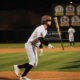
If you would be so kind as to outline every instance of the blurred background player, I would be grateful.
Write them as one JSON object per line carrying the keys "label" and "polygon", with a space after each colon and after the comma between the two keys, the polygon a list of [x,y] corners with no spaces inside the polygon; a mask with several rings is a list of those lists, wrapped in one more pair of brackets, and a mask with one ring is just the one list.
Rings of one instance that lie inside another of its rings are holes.
{"label": "blurred background player", "polygon": [[75,29],[71,27],[68,29],[69,37],[70,47],[72,47],[72,43],[74,47],[75,45],[74,37]]}
{"label": "blurred background player", "polygon": [[19,76],[19,72],[21,68],[22,70],[24,68],[25,69],[20,78],[20,80],[32,80],[26,77],[28,73],[32,68],[37,66],[38,62],[37,49],[38,46],[39,48],[40,44],[44,44],[44,45],[49,47],[47,48],[53,48],[53,46],[44,39],[47,34],[47,28],[51,26],[52,20],[51,16],[45,15],[43,17],[42,15],[41,22],[42,24],[35,29],[28,40],[25,44],[25,47],[29,61],[29,62],[19,65],[14,65],[14,69],[16,76]]}

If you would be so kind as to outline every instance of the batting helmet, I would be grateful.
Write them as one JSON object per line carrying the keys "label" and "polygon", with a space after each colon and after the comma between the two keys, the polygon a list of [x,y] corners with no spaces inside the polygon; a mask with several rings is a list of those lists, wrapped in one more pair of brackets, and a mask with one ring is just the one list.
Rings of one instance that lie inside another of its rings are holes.
{"label": "batting helmet", "polygon": [[47,21],[51,21],[51,16],[47,15],[43,15],[45,16],[42,16],[41,21],[42,24],[46,24]]}

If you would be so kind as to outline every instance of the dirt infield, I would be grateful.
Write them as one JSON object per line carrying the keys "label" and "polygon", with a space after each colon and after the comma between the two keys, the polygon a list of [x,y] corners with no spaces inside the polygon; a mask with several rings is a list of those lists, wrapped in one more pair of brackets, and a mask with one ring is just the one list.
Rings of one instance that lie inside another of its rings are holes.
{"label": "dirt infield", "polygon": [[[80,80],[80,72],[57,72],[43,71],[31,71],[30,73],[29,71],[28,77],[32,79],[30,80]],[[19,77],[16,77],[14,72],[0,72],[0,80],[19,80]],[[0,54],[3,53],[8,53],[21,52],[25,52],[25,48],[0,48]],[[65,50],[64,51],[76,51],[80,51],[80,47],[75,47],[71,48],[69,47],[65,47]],[[52,49],[44,48],[44,52],[58,51],[63,51],[62,49],[63,48],[56,48]],[[23,72],[20,72],[20,76],[22,73]],[[39,49],[38,50],[39,52]]]}
{"label": "dirt infield", "polygon": [[[8,53],[21,52],[25,52],[25,48],[0,48],[0,53]],[[63,51],[61,47],[54,48],[52,49],[48,49],[46,46],[44,49],[44,52],[50,52],[59,51]],[[80,51],[80,47],[71,47],[73,48],[69,47],[65,47],[64,50],[65,51]],[[39,52],[39,47],[38,50]]]}
{"label": "dirt infield", "polygon": [[[36,72],[31,71],[31,73],[30,71],[27,77],[31,78],[31,80],[80,80],[80,72],[55,72],[43,71],[45,72],[38,71],[34,71]],[[19,77],[16,77],[14,72],[0,72],[0,80],[19,80]],[[22,74],[21,72],[20,74]]]}

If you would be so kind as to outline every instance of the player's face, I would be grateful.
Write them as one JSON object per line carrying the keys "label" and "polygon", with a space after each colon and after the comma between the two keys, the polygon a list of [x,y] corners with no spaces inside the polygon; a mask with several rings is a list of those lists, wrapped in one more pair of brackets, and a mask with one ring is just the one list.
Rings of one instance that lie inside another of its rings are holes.
{"label": "player's face", "polygon": [[50,20],[46,23],[50,26],[52,22],[52,18],[50,16]]}

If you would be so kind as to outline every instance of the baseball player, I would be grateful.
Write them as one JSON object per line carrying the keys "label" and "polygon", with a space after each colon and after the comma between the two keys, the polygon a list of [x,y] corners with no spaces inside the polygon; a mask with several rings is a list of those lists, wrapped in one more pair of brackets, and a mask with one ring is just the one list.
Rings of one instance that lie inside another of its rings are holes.
{"label": "baseball player", "polygon": [[71,27],[68,29],[69,37],[70,47],[72,47],[72,44],[75,45],[74,41],[74,37],[75,29]]}
{"label": "baseball player", "polygon": [[33,32],[28,40],[25,44],[25,48],[27,52],[27,54],[29,61],[30,62],[19,65],[14,65],[14,69],[16,76],[19,76],[19,72],[21,68],[22,70],[24,68],[25,69],[23,73],[20,78],[20,80],[32,80],[26,77],[28,73],[33,67],[37,66],[38,62],[37,49],[37,47],[39,47],[41,43],[47,46],[49,47],[47,48],[53,48],[53,46],[47,42],[44,38],[46,36],[47,32],[47,28],[50,27],[52,19],[49,15],[44,15],[43,17],[42,15],[41,21],[42,25],[38,26]]}

